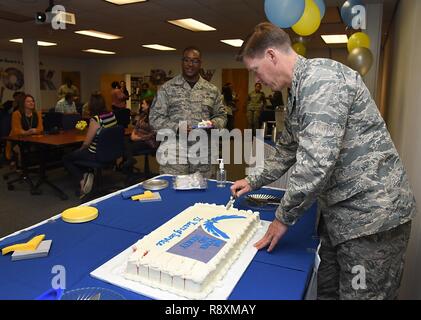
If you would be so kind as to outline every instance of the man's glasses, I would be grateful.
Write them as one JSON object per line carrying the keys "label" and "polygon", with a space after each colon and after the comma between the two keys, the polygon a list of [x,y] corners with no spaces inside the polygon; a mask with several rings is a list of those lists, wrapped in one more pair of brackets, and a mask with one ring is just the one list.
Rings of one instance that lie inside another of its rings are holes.
{"label": "man's glasses", "polygon": [[188,64],[192,63],[194,65],[199,65],[201,61],[200,59],[192,59],[184,57],[185,58],[182,58],[183,63]]}

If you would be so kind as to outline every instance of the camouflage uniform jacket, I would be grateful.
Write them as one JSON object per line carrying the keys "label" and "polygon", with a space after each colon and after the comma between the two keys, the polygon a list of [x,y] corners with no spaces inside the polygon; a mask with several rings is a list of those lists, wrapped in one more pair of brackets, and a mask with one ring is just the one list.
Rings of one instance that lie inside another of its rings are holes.
{"label": "camouflage uniform jacket", "polygon": [[333,245],[352,239],[388,230],[411,220],[416,210],[414,197],[401,161],[376,105],[362,79],[358,73],[335,61],[326,59],[317,59],[309,60],[299,57],[294,68],[293,79],[286,113],[285,128],[276,144],[276,153],[265,161],[263,172],[246,178],[254,190],[278,179],[293,165],[287,190],[276,213],[276,217],[286,225],[293,225],[310,206],[317,199]]}
{"label": "camouflage uniform jacket", "polygon": [[177,132],[180,121],[186,121],[193,126],[204,120],[213,120],[215,123],[215,127],[221,129],[225,127],[227,119],[227,113],[226,108],[223,103],[223,99],[216,86],[215,86],[201,77],[192,89],[182,75],[178,75],[164,84],[159,90],[155,101],[150,111],[150,123],[155,130],[166,129],[170,129]]}

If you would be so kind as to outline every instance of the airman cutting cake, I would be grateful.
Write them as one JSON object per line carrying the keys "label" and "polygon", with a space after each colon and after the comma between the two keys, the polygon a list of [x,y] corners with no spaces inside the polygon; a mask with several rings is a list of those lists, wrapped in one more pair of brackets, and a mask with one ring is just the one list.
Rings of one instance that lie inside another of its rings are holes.
{"label": "airman cutting cake", "polygon": [[198,203],[189,207],[173,218],[137,242],[133,248],[133,252],[129,258],[124,276],[128,279],[140,282],[149,286],[164,290],[193,299],[203,299],[214,289],[220,279],[224,277],[232,264],[236,261],[242,250],[260,226],[259,212],[240,210],[233,208],[227,210],[221,205]]}

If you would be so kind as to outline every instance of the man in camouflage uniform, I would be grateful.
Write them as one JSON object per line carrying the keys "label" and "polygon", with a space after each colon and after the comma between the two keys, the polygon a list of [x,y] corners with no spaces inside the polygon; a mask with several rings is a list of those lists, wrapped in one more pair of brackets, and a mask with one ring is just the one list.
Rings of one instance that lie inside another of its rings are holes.
{"label": "man in camouflage uniform", "polygon": [[258,80],[279,91],[286,86],[290,88],[284,130],[276,145],[276,154],[266,159],[262,173],[236,182],[232,187],[232,192],[237,196],[275,181],[293,166],[286,192],[276,212],[276,217],[261,240],[254,245],[259,249],[269,246],[268,251],[272,250],[285,233],[317,199],[320,211],[319,231],[321,239],[321,262],[318,273],[318,299],[396,299],[403,271],[404,257],[410,233],[411,221],[415,212],[415,201],[404,168],[385,125],[369,92],[358,73],[339,63],[328,59],[307,60],[292,51],[289,37],[283,30],[267,22],[257,25],[254,32],[243,45],[240,55],[248,69],[254,71]]}
{"label": "man in camouflage uniform", "polygon": [[253,130],[254,134],[256,129],[259,129],[259,123],[261,112],[263,111],[266,101],[265,95],[262,90],[262,85],[259,83],[255,83],[255,90],[249,93],[248,97],[247,110],[247,114],[248,128]]}
{"label": "man in camouflage uniform", "polygon": [[[182,74],[175,77],[163,85],[158,92],[156,99],[150,111],[150,123],[155,130],[163,132],[177,134],[177,146],[176,150],[177,154],[171,155],[176,158],[176,163],[160,163],[160,173],[177,175],[194,173],[200,171],[205,177],[209,178],[213,176],[215,166],[211,164],[211,153],[210,138],[205,142],[201,142],[207,144],[208,152],[204,155],[200,155],[202,159],[196,158],[200,163],[191,163],[183,164],[180,160],[180,152],[189,152],[192,146],[196,142],[188,141],[182,141],[187,144],[187,149],[179,149],[180,138],[185,140],[186,134],[191,132],[192,127],[196,126],[203,120],[210,120],[214,128],[221,129],[225,127],[227,119],[227,112],[223,102],[222,96],[216,87],[204,79],[200,76],[201,64],[201,53],[199,49],[190,46],[183,51],[182,64]],[[161,144],[162,149],[172,142],[167,141]],[[162,159],[157,154],[158,162]],[[213,156],[217,158],[218,154]]]}

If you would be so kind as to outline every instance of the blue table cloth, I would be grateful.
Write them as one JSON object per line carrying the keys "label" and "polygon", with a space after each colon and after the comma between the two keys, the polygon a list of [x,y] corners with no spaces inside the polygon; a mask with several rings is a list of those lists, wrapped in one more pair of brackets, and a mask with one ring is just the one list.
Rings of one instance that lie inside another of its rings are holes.
{"label": "blue table cloth", "polygon": [[52,282],[57,273],[53,273],[54,267],[59,268],[64,267],[65,273],[65,287],[70,288],[83,277],[137,241],[139,237],[138,234],[98,225],[92,223],[74,224],[68,224],[60,219],[35,228],[37,234],[46,234],[45,239],[53,240],[48,257],[18,261],[11,261],[10,254],[0,257],[0,299],[34,299],[52,287]]}
{"label": "blue table cloth", "polygon": [[[218,188],[214,181],[208,181],[208,190],[178,191],[171,189],[171,177],[165,176],[160,178],[170,180],[170,188],[159,191],[163,201],[144,203],[125,199],[119,194],[94,204],[99,210],[99,218],[88,223],[76,224],[69,224],[59,219],[50,221],[33,229],[36,234],[46,234],[46,240],[51,239],[53,243],[48,257],[11,262],[10,255],[0,256],[0,299],[34,299],[50,289],[57,274],[52,272],[55,266],[64,267],[67,290],[91,286],[107,288],[118,292],[128,299],[148,299],[148,298],[93,278],[88,274],[158,227],[189,206],[198,202],[207,203],[226,204],[230,195],[229,184],[224,188]],[[295,226],[291,227],[272,253],[268,253],[264,250],[258,252],[232,293],[229,299],[303,299],[312,272],[318,240],[315,236],[316,209],[314,205]],[[261,219],[270,221],[274,219],[274,209],[261,211]],[[281,196],[283,191],[268,188],[257,191]],[[250,209],[240,197],[234,206],[240,209]],[[136,186],[142,193],[144,190]]]}

